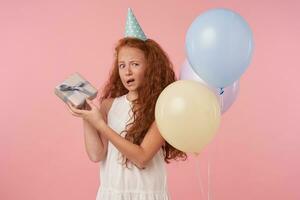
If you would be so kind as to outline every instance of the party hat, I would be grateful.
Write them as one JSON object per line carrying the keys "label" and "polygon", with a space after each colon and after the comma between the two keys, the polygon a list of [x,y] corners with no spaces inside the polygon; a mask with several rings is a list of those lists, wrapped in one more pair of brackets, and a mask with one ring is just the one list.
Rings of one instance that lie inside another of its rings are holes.
{"label": "party hat", "polygon": [[128,11],[126,24],[125,33],[125,37],[134,37],[140,39],[144,41],[147,40],[147,39],[137,20],[133,13],[131,8],[128,8]]}

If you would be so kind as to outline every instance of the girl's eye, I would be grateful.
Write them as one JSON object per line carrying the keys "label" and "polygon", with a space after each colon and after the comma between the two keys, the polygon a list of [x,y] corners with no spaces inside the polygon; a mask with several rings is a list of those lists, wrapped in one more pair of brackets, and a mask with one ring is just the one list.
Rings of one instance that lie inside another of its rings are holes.
{"label": "girl's eye", "polygon": [[133,63],[134,66],[139,66],[139,64],[137,63]]}
{"label": "girl's eye", "polygon": [[119,67],[122,68],[124,67],[124,64],[120,64]]}

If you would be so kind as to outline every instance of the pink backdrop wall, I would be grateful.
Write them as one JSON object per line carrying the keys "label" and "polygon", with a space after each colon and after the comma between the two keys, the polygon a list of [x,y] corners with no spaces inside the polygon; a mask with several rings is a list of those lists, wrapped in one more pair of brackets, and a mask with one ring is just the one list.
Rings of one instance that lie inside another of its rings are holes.
{"label": "pink backdrop wall", "polygon": [[[208,189],[210,200],[230,200],[300,199],[299,185],[300,173],[299,153],[300,149],[300,111],[299,66],[300,4],[298,0],[276,1],[227,0],[151,1],[79,1],[75,0],[45,1],[27,1],[0,1],[0,55],[1,93],[0,108],[1,112],[0,167],[0,199],[10,200],[21,199],[31,200],[74,199],[95,199],[99,181],[99,164],[90,162],[85,151],[81,119],[71,115],[62,101],[55,96],[53,90],[55,86],[71,73],[78,71],[100,89],[108,75],[111,64],[114,44],[123,34],[128,6],[132,8],[147,36],[158,41],[168,53],[175,66],[177,75],[185,56],[185,34],[190,24],[201,12],[213,7],[226,7],[239,12],[250,24],[254,33],[255,45],[254,57],[251,65],[241,79],[239,96],[229,111],[223,115],[220,129],[215,139],[205,150],[202,155],[196,158],[192,157],[186,162],[177,162],[167,165],[170,192],[173,200],[193,199],[207,199]],[[202,179],[203,193],[202,197],[198,180],[197,175]]]}

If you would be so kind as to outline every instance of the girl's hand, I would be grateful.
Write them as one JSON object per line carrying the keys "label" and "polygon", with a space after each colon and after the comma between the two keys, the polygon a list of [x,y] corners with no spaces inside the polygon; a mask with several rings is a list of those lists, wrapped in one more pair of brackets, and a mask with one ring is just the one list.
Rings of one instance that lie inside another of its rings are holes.
{"label": "girl's hand", "polygon": [[97,123],[98,124],[101,120],[105,121],[104,120],[100,112],[100,108],[99,108],[90,100],[86,98],[86,103],[88,104],[84,107],[87,108],[91,108],[88,110],[84,110],[78,109],[72,105],[68,102],[67,101],[68,108],[71,113],[73,116],[80,117],[89,122],[90,122],[95,128]]}

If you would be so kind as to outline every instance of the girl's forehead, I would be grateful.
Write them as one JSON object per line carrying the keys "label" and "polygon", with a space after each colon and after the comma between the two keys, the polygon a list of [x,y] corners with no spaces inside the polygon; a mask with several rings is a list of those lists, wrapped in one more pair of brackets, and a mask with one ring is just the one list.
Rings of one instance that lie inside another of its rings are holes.
{"label": "girl's forehead", "polygon": [[126,60],[143,60],[145,56],[143,51],[137,48],[131,47],[122,47],[119,51],[118,55],[118,59],[119,61]]}

